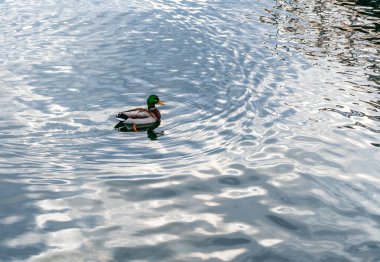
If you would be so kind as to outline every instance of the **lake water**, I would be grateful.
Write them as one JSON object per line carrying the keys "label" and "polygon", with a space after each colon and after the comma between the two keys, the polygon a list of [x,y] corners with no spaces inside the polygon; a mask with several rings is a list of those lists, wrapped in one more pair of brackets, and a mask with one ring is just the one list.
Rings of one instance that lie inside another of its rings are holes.
{"label": "lake water", "polygon": [[[260,0],[214,1],[198,0],[64,1],[50,0],[28,1],[0,1],[0,261],[318,261],[380,261],[380,9],[378,1],[326,1],[312,0],[288,1]],[[115,128],[117,111],[145,105],[149,94],[156,94],[168,104],[160,108],[163,120],[156,130],[165,133],[154,141],[144,132],[118,132]]]}

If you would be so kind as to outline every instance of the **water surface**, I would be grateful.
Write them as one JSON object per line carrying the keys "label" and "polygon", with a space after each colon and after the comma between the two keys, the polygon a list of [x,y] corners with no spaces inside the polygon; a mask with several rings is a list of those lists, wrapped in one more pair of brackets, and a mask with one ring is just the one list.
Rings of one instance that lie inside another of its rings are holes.
{"label": "water surface", "polygon": [[[380,259],[380,152],[379,5],[374,1],[218,1],[149,1],[16,1],[0,1],[0,84],[1,88],[0,103],[0,261],[376,261]],[[116,132],[114,114],[120,110],[143,106],[148,95],[154,93],[169,104],[161,108],[163,120],[158,130],[165,133],[156,140],[149,139],[146,132],[132,133]]]}

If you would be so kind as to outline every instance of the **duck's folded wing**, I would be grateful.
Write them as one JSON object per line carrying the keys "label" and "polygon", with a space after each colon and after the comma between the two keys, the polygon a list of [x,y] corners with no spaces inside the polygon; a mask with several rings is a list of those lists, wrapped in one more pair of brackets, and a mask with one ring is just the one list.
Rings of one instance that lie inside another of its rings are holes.
{"label": "duck's folded wing", "polygon": [[154,115],[146,109],[142,108],[137,108],[130,110],[121,112],[116,115],[116,118],[120,120],[135,119],[139,119],[154,118]]}

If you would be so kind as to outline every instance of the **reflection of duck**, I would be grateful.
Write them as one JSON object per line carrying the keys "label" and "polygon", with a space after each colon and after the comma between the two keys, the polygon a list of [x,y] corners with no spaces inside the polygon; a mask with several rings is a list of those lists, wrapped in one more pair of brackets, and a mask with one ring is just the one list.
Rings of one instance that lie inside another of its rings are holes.
{"label": "reflection of duck", "polygon": [[[160,121],[157,122],[152,124],[138,125],[138,131],[146,131],[147,133],[148,138],[152,139],[150,140],[155,140],[160,136],[164,135],[164,131],[158,131],[160,132],[153,131],[160,125]],[[125,123],[121,121],[117,124],[116,124],[114,128],[116,129],[120,132],[136,132],[131,124],[125,124]]]}
{"label": "reflection of duck", "polygon": [[161,119],[161,115],[159,111],[155,106],[156,104],[161,105],[165,104],[160,100],[158,96],[154,95],[150,95],[147,100],[147,109],[143,108],[137,108],[130,110],[119,112],[116,116],[117,119],[121,121],[117,126],[120,124],[122,124],[127,127],[131,127],[136,133],[140,129],[147,129],[145,128],[151,129],[150,126],[157,125],[155,128],[159,125]]}

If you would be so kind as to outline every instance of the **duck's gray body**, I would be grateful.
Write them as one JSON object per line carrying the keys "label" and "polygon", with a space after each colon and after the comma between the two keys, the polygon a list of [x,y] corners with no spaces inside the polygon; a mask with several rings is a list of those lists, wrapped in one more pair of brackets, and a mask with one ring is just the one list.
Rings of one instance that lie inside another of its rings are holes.
{"label": "duck's gray body", "polygon": [[131,125],[148,125],[156,123],[160,121],[161,117],[160,113],[156,107],[149,109],[150,110],[143,108],[138,108],[121,112],[116,115],[116,118],[124,124]]}

